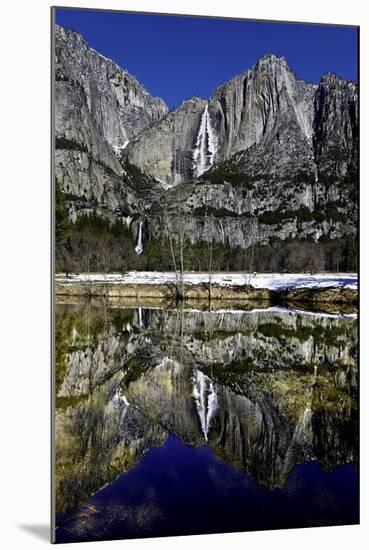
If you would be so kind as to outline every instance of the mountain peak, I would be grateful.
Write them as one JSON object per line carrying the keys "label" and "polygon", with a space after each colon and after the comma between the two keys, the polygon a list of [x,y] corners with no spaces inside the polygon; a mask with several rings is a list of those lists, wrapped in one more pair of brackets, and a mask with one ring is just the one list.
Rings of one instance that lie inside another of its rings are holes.
{"label": "mountain peak", "polygon": [[342,78],[335,73],[333,72],[327,72],[322,75],[320,82],[320,84],[331,85],[348,85],[355,86],[356,82]]}
{"label": "mountain peak", "polygon": [[274,61],[272,62],[285,61],[286,63],[286,60],[284,56],[279,56],[271,52],[263,55],[259,60],[260,61]]}
{"label": "mountain peak", "polygon": [[277,56],[276,54],[272,53],[268,53],[264,55],[255,63],[254,67],[266,66],[273,65],[277,65],[288,66],[287,59],[283,56]]}

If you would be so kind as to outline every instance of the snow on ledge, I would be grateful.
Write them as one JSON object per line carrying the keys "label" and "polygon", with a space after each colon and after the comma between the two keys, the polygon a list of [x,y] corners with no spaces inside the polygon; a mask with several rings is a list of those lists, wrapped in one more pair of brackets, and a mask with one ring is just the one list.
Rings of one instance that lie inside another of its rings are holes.
{"label": "snow on ledge", "polygon": [[[278,291],[303,288],[315,289],[330,288],[336,288],[357,289],[358,285],[357,274],[351,273],[326,273],[310,275],[306,274],[256,274],[250,278],[243,273],[214,273],[210,282],[222,286],[239,286],[248,283],[255,288]],[[89,282],[93,283],[136,284],[162,284],[175,283],[175,272],[160,272],[132,271],[123,275],[118,273],[114,274],[82,274],[66,276],[61,274],[56,275],[56,283],[84,283]],[[209,275],[205,273],[189,272],[184,274],[184,284],[195,285],[209,282]]]}

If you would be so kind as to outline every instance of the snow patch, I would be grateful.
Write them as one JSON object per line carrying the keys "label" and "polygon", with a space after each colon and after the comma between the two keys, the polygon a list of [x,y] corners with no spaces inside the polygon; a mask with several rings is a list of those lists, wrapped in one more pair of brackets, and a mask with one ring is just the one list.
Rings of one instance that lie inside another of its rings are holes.
{"label": "snow patch", "polygon": [[154,179],[159,183],[160,183],[162,187],[166,190],[170,189],[170,188],[174,187],[175,184],[173,183],[168,183],[164,181],[159,178],[155,177]]}
{"label": "snow patch", "polygon": [[158,369],[169,367],[175,367],[176,369],[180,368],[180,364],[176,361],[172,359],[167,356],[164,356],[162,360],[160,362],[155,368]]}
{"label": "snow patch", "polygon": [[105,60],[106,61],[113,63],[115,65],[117,64],[111,59],[106,57],[92,48],[89,49],[92,51],[96,54],[101,58]]}
{"label": "snow patch", "polygon": [[[325,273],[312,275],[304,274],[258,274],[250,276],[250,283],[252,287],[260,289],[268,289],[277,291],[302,288],[318,289],[323,288],[342,288],[357,289],[358,285],[357,274],[351,273]],[[88,282],[105,282],[125,284],[156,284],[175,283],[176,277],[174,272],[146,271],[132,271],[123,275],[118,273],[114,274],[83,274],[66,276],[56,275],[57,282],[65,283]],[[211,283],[226,287],[245,286],[245,273],[213,273]],[[188,272],[184,274],[184,284],[189,285],[196,285],[207,283],[209,279],[209,273]],[[143,249],[142,238],[142,221],[140,225],[136,252],[141,253]]]}
{"label": "snow patch", "polygon": [[121,152],[126,148],[130,141],[131,140],[127,140],[121,145],[115,145],[111,147],[116,155],[116,156],[120,157]]}

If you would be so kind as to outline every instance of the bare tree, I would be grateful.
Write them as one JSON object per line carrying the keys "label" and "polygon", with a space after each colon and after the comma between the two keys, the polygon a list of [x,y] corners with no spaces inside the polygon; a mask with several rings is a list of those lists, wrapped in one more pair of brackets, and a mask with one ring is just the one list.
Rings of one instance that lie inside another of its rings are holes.
{"label": "bare tree", "polygon": [[97,249],[97,239],[96,239],[90,235],[79,235],[76,241],[77,247],[80,252],[80,259],[83,270],[88,276],[87,280],[86,291],[86,296],[91,296],[91,284],[90,275],[93,264],[94,255]]}
{"label": "bare tree", "polygon": [[295,271],[308,272],[312,273],[320,270],[324,268],[324,256],[322,250],[313,243],[301,242],[297,241],[286,246],[285,251],[285,258],[284,262],[285,268],[289,271]]}
{"label": "bare tree", "polygon": [[250,227],[248,229],[248,238],[249,246],[245,249],[244,256],[244,267],[245,285],[250,288],[252,278],[254,275],[255,248],[255,242],[257,241],[258,233],[258,227],[257,222],[253,220]]}
{"label": "bare tree", "polygon": [[[185,218],[181,213],[177,218],[178,221],[177,234],[173,235],[169,222],[169,218],[166,201],[164,201],[163,209],[164,211],[163,217],[164,233],[169,242],[172,261],[175,277],[175,297],[176,301],[182,301],[185,299],[184,278],[184,251],[186,246],[185,225]],[[178,247],[178,258],[176,253]]]}
{"label": "bare tree", "polygon": [[209,202],[208,193],[205,200],[205,209],[204,226],[204,230],[207,228],[210,234],[210,239],[207,241],[208,243],[207,266],[208,280],[202,284],[208,292],[208,297],[209,309],[211,302],[211,292],[213,276],[213,239],[214,221],[214,217],[211,211],[209,215],[209,208],[208,210]]}
{"label": "bare tree", "polygon": [[103,271],[104,275],[104,291],[103,293],[106,297],[108,287],[107,284],[107,276],[111,269],[112,264],[113,248],[113,243],[110,238],[106,241],[99,241],[98,246],[99,258],[102,264]]}
{"label": "bare tree", "polygon": [[67,278],[72,272],[74,272],[76,268],[76,263],[74,258],[67,244],[63,243],[56,248],[56,262],[57,270],[62,269],[65,273]]}

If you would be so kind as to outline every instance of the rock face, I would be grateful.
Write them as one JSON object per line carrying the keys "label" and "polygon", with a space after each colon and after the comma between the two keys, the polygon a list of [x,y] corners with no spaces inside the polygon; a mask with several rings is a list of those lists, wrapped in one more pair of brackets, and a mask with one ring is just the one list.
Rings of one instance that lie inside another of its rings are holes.
{"label": "rock face", "polygon": [[[352,186],[333,182],[328,185],[322,182],[305,182],[302,177],[295,182],[288,181],[280,183],[261,179],[253,183],[251,187],[229,183],[217,184],[211,183],[178,187],[165,194],[168,206],[165,218],[166,228],[174,235],[178,235],[182,226],[185,236],[192,244],[202,241],[213,241],[229,246],[246,248],[254,244],[267,244],[273,236],[282,239],[310,238],[316,241],[324,235],[336,240],[350,234],[355,235],[357,216],[356,205],[351,197]],[[151,214],[148,217],[149,233],[158,239],[163,231],[163,217]],[[351,210],[346,210],[347,205],[351,205]]]}
{"label": "rock face", "polygon": [[209,109],[216,122],[215,129],[219,136],[218,141],[219,145],[218,158],[224,160],[241,150],[247,149],[275,130],[276,123],[287,114],[291,120],[295,121],[297,127],[303,137],[310,143],[312,137],[313,97],[316,86],[297,80],[283,57],[277,57],[271,54],[265,56],[257,62],[254,68],[236,77],[218,88],[209,101],[210,105]]}
{"label": "rock face", "polygon": [[81,35],[56,25],[55,30],[55,125],[56,150],[55,161],[56,176],[61,183],[65,193],[76,200],[77,204],[71,206],[71,216],[76,210],[97,208],[97,212],[104,215],[111,215],[119,206],[129,210],[134,200],[126,184],[126,174],[117,156],[133,137],[166,114],[168,110],[163,100],[151,96],[137,80],[127,72],[89,47]]}
{"label": "rock face", "polygon": [[[70,87],[79,89],[80,94],[84,96],[88,109],[101,133],[110,146],[118,148],[124,145],[130,139],[162,117],[167,113],[168,109],[162,98],[152,97],[136,79],[126,71],[88,46],[81,35],[56,25],[55,33],[56,45],[56,79],[58,83],[69,83]],[[63,127],[57,128],[57,133],[63,131]],[[76,128],[69,127],[70,132]],[[56,85],[62,88],[63,84]]]}
{"label": "rock face", "polygon": [[[196,99],[190,100],[172,113],[166,123],[156,125],[149,131],[138,137],[129,147],[127,151],[129,159],[144,171],[169,183],[174,184],[192,180],[200,176],[216,162],[230,158],[235,153],[249,148],[263,138],[266,146],[266,136],[275,135],[278,130],[278,126],[291,124],[290,131],[296,132],[301,140],[306,143],[307,155],[312,145],[314,102],[314,94],[317,86],[296,80],[285,59],[269,55],[259,60],[253,69],[249,70],[220,86],[207,102]],[[161,159],[160,168],[157,163],[157,159]]]}
{"label": "rock face", "polygon": [[358,108],[358,93],[356,84],[339,78],[334,74],[326,74],[322,78],[315,95],[314,139],[315,157],[319,172],[323,174],[333,174],[337,176],[357,176],[358,162],[359,121]]}
{"label": "rock face", "polygon": [[56,175],[68,200],[69,216],[74,220],[82,213],[95,212],[113,221],[118,216],[133,216],[132,240],[136,241],[140,220],[145,222],[145,242],[152,237],[159,239],[170,231],[176,240],[181,216],[186,218],[185,237],[193,243],[211,240],[225,245],[247,247],[251,244],[268,244],[272,237],[279,239],[339,239],[356,233],[358,169],[358,98],[357,85],[331,74],[324,75],[318,86],[297,79],[284,58],[269,54],[258,61],[255,66],[220,86],[209,99],[194,98],[184,101],[178,109],[169,112],[162,100],[151,97],[131,75],[87,46],[80,34],[56,27]]}
{"label": "rock face", "polygon": [[156,125],[140,134],[127,149],[127,156],[129,161],[137,166],[144,172],[163,181],[167,184],[172,185],[193,179],[198,160],[195,155],[196,141],[204,111],[207,107],[207,102],[199,98],[193,98],[186,101],[176,110],[170,113]]}

